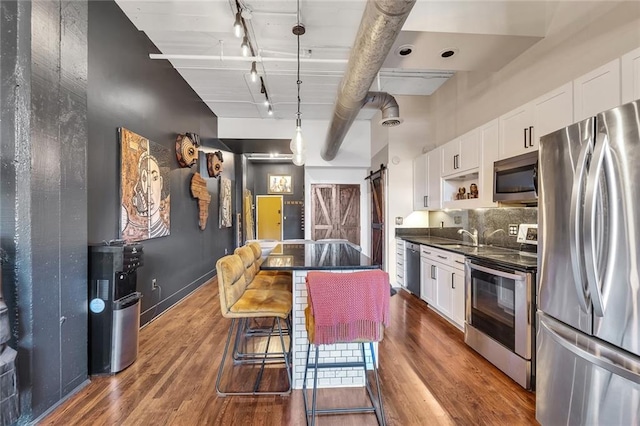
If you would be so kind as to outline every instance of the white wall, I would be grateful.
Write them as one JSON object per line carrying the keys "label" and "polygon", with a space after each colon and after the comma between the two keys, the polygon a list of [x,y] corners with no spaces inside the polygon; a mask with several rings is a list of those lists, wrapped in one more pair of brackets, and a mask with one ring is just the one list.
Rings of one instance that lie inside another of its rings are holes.
{"label": "white wall", "polygon": [[364,254],[370,256],[370,244],[371,234],[370,230],[371,218],[370,209],[369,182],[364,180],[368,175],[368,166],[365,168],[357,168],[353,167],[349,168],[305,167],[305,239],[311,239],[311,184],[355,184],[360,185],[360,215],[361,237],[360,245]]}
{"label": "white wall", "polygon": [[433,143],[438,146],[451,140],[594,69],[640,46],[640,1],[614,2],[599,1],[590,3],[578,2],[560,2],[557,6],[547,36],[496,73],[470,72],[459,72],[439,88],[430,98],[430,111],[424,118],[432,124]]}
{"label": "white wall", "polygon": [[[347,134],[335,159],[330,162],[323,161],[320,154],[329,126],[329,120],[306,120],[302,119],[302,131],[306,147],[306,159],[305,166],[312,167],[369,167],[371,159],[371,141],[370,122],[359,120],[355,121]],[[225,118],[218,118],[218,137],[222,139],[228,138],[241,139],[291,139],[295,133],[295,120],[259,119]]]}

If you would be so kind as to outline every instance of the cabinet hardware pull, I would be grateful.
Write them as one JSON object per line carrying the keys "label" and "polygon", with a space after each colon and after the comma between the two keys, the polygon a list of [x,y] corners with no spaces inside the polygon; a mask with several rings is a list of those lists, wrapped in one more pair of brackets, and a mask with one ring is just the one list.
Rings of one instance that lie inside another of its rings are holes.
{"label": "cabinet hardware pull", "polygon": [[533,147],[532,139],[533,137],[532,130],[533,132],[533,126],[530,126],[529,129],[529,147]]}
{"label": "cabinet hardware pull", "polygon": [[464,265],[464,262],[458,261],[460,260],[455,260],[456,263]]}
{"label": "cabinet hardware pull", "polygon": [[452,282],[451,280],[452,285],[452,289],[455,289],[455,273],[450,274],[452,275]]}
{"label": "cabinet hardware pull", "polygon": [[425,250],[426,255],[427,254],[432,254],[430,253],[432,252],[428,251]]}
{"label": "cabinet hardware pull", "polygon": [[448,257],[439,255],[436,256],[442,259],[448,259]]}
{"label": "cabinet hardware pull", "polygon": [[431,265],[431,279],[436,279],[435,274],[435,265]]}
{"label": "cabinet hardware pull", "polygon": [[454,154],[453,159],[453,168],[455,171],[456,167],[456,157]]}
{"label": "cabinet hardware pull", "polygon": [[428,207],[428,196],[424,196],[423,199],[423,207]]}
{"label": "cabinet hardware pull", "polygon": [[527,148],[528,147],[527,140],[527,128],[524,128],[524,148]]}

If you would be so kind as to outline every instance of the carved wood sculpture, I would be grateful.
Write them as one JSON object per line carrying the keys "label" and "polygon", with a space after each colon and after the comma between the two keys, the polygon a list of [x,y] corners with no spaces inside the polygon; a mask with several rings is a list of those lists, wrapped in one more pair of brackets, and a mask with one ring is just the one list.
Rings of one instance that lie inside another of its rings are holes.
{"label": "carved wood sculpture", "polygon": [[208,215],[208,210],[209,204],[211,200],[211,196],[208,191],[206,185],[205,179],[201,177],[200,173],[195,173],[192,178],[190,187],[192,196],[198,200],[199,214],[199,226],[201,230],[204,230],[206,227]]}
{"label": "carved wood sculpture", "polygon": [[223,164],[223,156],[221,151],[217,151],[213,153],[206,153],[207,163],[207,169],[209,177],[217,178],[223,170],[222,162]]}
{"label": "carved wood sculpture", "polygon": [[192,166],[197,162],[198,156],[198,148],[200,139],[198,135],[194,133],[187,133],[185,134],[179,134],[176,139],[176,157],[180,167],[186,168]]}

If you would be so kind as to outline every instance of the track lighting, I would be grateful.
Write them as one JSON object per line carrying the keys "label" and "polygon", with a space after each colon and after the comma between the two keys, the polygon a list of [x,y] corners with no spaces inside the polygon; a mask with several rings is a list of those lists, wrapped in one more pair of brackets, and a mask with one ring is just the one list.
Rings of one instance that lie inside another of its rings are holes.
{"label": "track lighting", "polygon": [[271,105],[272,104],[269,104],[268,109],[268,115],[271,115],[269,116],[273,115],[273,109]]}
{"label": "track lighting", "polygon": [[247,57],[249,53],[249,48],[248,39],[246,35],[243,37],[243,41],[241,45],[242,53],[243,56]]}
{"label": "track lighting", "polygon": [[238,11],[235,16],[235,20],[233,28],[234,30],[234,35],[238,38],[240,38],[242,34],[242,29],[243,29],[241,16],[241,12],[239,11]]}
{"label": "track lighting", "polygon": [[256,61],[252,62],[251,71],[250,70],[251,78],[252,82],[256,82],[257,78],[257,74]]}

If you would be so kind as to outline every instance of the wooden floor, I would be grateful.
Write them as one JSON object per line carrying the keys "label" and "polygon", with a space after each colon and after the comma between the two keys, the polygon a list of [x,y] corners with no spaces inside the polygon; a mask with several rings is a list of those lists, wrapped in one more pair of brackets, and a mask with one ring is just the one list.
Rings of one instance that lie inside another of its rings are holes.
{"label": "wooden floor", "polygon": [[[63,404],[39,424],[48,425],[304,425],[304,418],[301,391],[294,391],[291,396],[235,397],[219,398],[216,393],[214,383],[229,323],[220,313],[216,281],[205,285],[142,330],[140,336],[139,356],[134,364],[115,376],[94,378],[90,384]],[[429,309],[415,297],[401,290],[391,301],[392,322],[380,346],[380,369],[387,421],[389,425],[491,425],[522,425],[535,424],[535,395],[526,391],[464,344],[462,333]],[[316,424],[343,426],[377,424],[372,414],[321,417]],[[335,400],[348,401],[355,392],[351,389],[333,389],[330,395]]]}

